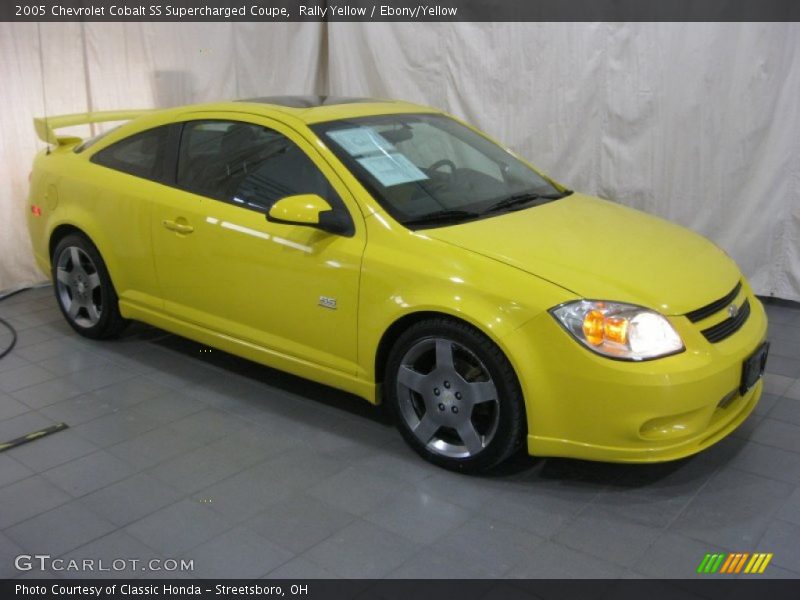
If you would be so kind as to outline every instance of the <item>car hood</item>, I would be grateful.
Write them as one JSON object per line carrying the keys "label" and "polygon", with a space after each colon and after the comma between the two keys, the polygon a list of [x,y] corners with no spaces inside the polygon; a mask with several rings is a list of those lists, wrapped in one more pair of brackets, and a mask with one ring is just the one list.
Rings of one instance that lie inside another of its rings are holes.
{"label": "car hood", "polygon": [[648,214],[604,200],[575,193],[566,198],[541,205],[471,222],[424,231],[425,235],[488,257],[543,278],[586,298],[628,302],[650,307],[669,315],[682,314],[710,303],[729,293],[741,276],[738,267],[724,252],[703,237],[684,228]]}

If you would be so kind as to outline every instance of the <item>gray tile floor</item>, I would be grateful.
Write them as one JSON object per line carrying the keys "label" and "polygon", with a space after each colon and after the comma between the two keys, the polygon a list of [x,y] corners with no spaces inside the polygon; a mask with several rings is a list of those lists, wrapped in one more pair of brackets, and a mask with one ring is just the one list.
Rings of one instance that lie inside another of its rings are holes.
{"label": "gray tile floor", "polygon": [[[91,342],[78,337],[64,323],[47,287],[19,294],[0,303],[0,314],[20,331],[14,352],[0,361],[0,442],[64,420],[70,429],[0,454],[0,576],[81,576],[73,572],[17,572],[12,559],[19,554],[48,554],[69,559],[172,558],[195,561],[190,577],[659,577],[690,577],[706,552],[758,550],[775,554],[767,576],[800,578],[800,308],[786,303],[770,303],[772,351],[766,382],[767,392],[754,415],[732,436],[695,458],[663,465],[631,466],[519,457],[497,474],[483,477],[460,476],[430,467],[406,448],[380,411],[355,398],[197,345],[142,325],[133,325],[119,341]],[[129,569],[111,576],[176,575]]]}

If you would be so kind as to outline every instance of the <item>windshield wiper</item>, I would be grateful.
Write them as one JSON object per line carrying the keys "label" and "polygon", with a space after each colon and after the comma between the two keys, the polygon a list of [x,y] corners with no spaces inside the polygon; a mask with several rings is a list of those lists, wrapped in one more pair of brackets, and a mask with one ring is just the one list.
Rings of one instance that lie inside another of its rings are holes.
{"label": "windshield wiper", "polygon": [[566,190],[562,193],[544,194],[530,192],[514,194],[499,201],[482,211],[483,214],[505,210],[521,205],[544,200],[545,201],[555,200],[563,198],[573,193],[571,190]]}
{"label": "windshield wiper", "polygon": [[433,212],[414,218],[403,221],[403,225],[407,226],[412,225],[420,225],[430,223],[464,220],[479,217],[480,213],[462,210],[448,209]]}

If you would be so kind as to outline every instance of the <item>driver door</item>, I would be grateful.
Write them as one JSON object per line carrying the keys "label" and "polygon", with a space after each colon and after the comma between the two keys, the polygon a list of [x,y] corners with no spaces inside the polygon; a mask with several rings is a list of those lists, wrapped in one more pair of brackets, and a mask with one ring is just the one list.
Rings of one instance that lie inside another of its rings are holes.
{"label": "driver door", "polygon": [[[220,113],[195,113],[184,123],[179,152],[176,186],[155,204],[152,222],[156,268],[167,312],[181,319],[303,361],[349,373],[356,373],[357,304],[360,268],[365,244],[364,223],[357,205],[334,171],[299,134],[279,123],[254,116],[252,122],[244,122],[241,115]],[[347,235],[336,235],[310,227],[270,222],[264,217],[273,203],[284,196],[305,193],[319,194],[352,225]]]}

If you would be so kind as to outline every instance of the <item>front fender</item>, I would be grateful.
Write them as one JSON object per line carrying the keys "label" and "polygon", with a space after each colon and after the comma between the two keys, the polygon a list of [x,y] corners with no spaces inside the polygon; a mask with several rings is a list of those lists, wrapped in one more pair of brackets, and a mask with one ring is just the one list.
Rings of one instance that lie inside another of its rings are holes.
{"label": "front fender", "polygon": [[435,313],[452,317],[468,323],[489,337],[504,352],[518,373],[520,367],[514,345],[509,343],[513,333],[525,323],[550,308],[572,297],[571,293],[551,283],[512,267],[461,248],[409,232],[395,232],[394,239],[383,244],[380,234],[370,236],[363,263],[359,315],[359,375],[369,381],[379,381],[380,373],[376,372],[378,353],[385,335],[401,320],[418,313]]}

